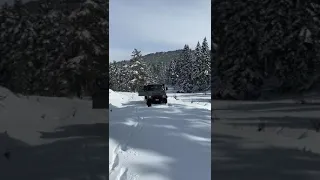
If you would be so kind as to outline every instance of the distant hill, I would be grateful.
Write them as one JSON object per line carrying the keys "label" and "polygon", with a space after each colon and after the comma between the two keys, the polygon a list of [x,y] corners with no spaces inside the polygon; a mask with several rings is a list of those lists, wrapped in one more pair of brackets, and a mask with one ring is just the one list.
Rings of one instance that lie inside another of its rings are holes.
{"label": "distant hill", "polygon": [[[179,58],[180,55],[182,51],[182,49],[178,49],[180,50],[176,50],[164,52],[158,52],[147,54],[142,56],[144,61],[148,63],[155,64],[163,62],[166,64],[171,62],[173,60]],[[120,62],[126,63],[130,60],[123,60],[118,62]]]}
{"label": "distant hill", "polygon": [[164,52],[159,52],[148,54],[143,56],[143,60],[147,62],[157,63],[161,62],[168,63],[173,60],[179,58],[180,55],[182,51],[181,49],[179,50],[170,51]]}
{"label": "distant hill", "polygon": [[162,62],[166,64],[171,62],[172,60],[177,59],[178,59],[182,51],[182,49],[178,49],[178,50],[169,51],[165,52],[158,52],[147,54],[143,56],[143,61],[144,61],[148,63],[155,64],[160,63]]}

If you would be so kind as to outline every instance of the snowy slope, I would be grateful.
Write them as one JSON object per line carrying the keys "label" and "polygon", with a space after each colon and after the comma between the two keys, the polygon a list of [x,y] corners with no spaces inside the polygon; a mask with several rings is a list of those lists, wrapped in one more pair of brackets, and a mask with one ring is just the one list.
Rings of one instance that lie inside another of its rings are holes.
{"label": "snowy slope", "polygon": [[[110,180],[151,180],[178,180],[195,179],[207,180],[211,179],[211,168],[210,111],[211,106],[209,102],[210,94],[198,98],[193,94],[178,94],[175,100],[175,94],[168,94],[168,105],[154,105],[151,107],[147,107],[142,97],[137,96],[135,93],[127,93],[110,91],[110,95],[109,140],[109,176]],[[199,99],[207,99],[202,102],[195,101]]]}
{"label": "snowy slope", "polygon": [[[319,103],[300,105],[291,100],[282,100],[280,101],[257,102],[243,101],[213,101],[213,116],[215,120],[212,127],[212,142],[213,150],[212,154],[213,162],[213,174],[219,179],[257,179],[261,180],[278,179],[284,180],[288,179],[293,180],[303,180],[320,179],[320,146],[319,142],[320,138],[320,132],[316,132],[311,121],[316,121],[320,122],[320,107]],[[258,131],[258,124],[265,124],[265,130],[261,132]]]}
{"label": "snowy slope", "polygon": [[0,87],[0,97],[6,97],[0,101],[0,150],[1,154],[7,151],[11,152],[11,157],[8,161],[4,156],[0,156],[0,179],[7,179],[14,180],[23,179],[27,177],[34,180],[53,179],[83,179],[87,178],[104,179],[108,178],[106,167],[108,158],[106,153],[108,146],[105,142],[107,138],[108,126],[106,123],[108,115],[107,110],[95,110],[91,109],[91,101],[74,99],[60,98],[53,98],[32,96],[28,97],[15,95],[8,90]]}

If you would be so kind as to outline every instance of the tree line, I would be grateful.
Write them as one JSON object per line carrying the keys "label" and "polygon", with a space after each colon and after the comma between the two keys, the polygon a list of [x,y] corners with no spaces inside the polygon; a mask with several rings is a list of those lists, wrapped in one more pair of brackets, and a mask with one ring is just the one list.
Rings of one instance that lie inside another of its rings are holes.
{"label": "tree line", "polygon": [[212,41],[214,45],[212,63],[213,72],[212,77],[212,93],[215,98],[230,99],[245,99],[268,98],[285,94],[299,94],[310,91],[314,91],[319,88],[320,76],[320,13],[320,9],[319,2],[311,0],[302,1],[292,0],[263,0],[259,1],[249,0],[229,1],[215,0],[212,6],[213,10],[212,19],[213,23],[212,34],[213,34]]}
{"label": "tree line", "polygon": [[196,92],[210,90],[211,82],[211,63],[209,46],[206,37],[201,44],[198,42],[194,51],[186,44],[183,49],[179,51],[180,55],[176,58],[158,62],[156,61],[144,61],[141,52],[135,49],[132,54],[132,59],[128,61],[112,62],[109,66],[109,84],[110,88],[116,91],[136,91],[145,84],[154,83],[166,84],[174,87],[177,91],[186,92]]}
{"label": "tree line", "polygon": [[4,4],[0,10],[0,85],[8,88],[12,91],[16,93],[51,96],[70,96],[84,94],[91,94],[93,91],[93,84],[96,77],[107,76],[108,66],[108,16],[107,1],[103,0],[89,0],[85,1],[81,0],[76,2],[67,0],[49,1],[51,0],[35,1],[31,1],[24,4],[19,0],[15,0],[12,6]]}

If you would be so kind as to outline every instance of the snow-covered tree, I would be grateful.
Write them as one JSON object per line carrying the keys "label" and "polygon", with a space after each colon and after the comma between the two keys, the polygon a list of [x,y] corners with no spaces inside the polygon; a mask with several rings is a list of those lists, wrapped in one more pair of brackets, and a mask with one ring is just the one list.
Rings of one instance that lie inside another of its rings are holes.
{"label": "snow-covered tree", "polygon": [[[129,61],[114,62],[110,64],[109,70],[110,82],[110,87],[117,91],[134,91],[141,86],[147,83],[157,83],[170,85],[174,86],[177,90],[187,92],[196,92],[208,89],[210,84],[206,82],[207,75],[206,70],[208,63],[202,54],[202,48],[199,42],[195,51],[191,50],[188,45],[184,45],[184,49],[176,51],[181,55],[176,58],[168,59],[171,61],[163,61],[163,59],[156,61],[151,58],[149,57],[154,55],[160,57],[159,53],[167,57],[164,52],[150,54],[145,56],[141,56],[141,52],[135,49],[133,52],[132,59]],[[145,60],[146,56],[150,58],[148,61]],[[203,50],[209,51],[208,47]]]}
{"label": "snow-covered tree", "polygon": [[132,89],[132,90],[136,91],[140,89],[143,85],[150,83],[152,83],[152,79],[150,70],[148,66],[142,61],[142,56],[141,51],[138,51],[137,49],[134,49],[133,53],[132,51],[132,58],[130,61],[130,66],[129,66],[132,73],[132,78],[129,82]]}
{"label": "snow-covered tree", "polygon": [[206,38],[204,38],[202,44],[201,49],[201,53],[200,55],[202,60],[200,65],[203,72],[201,73],[204,73],[200,76],[204,78],[205,86],[204,84],[204,89],[200,89],[203,90],[209,88],[211,85],[211,54],[208,43]]}
{"label": "snow-covered tree", "polygon": [[[215,94],[225,98],[229,97],[237,99],[255,98],[264,93],[270,92],[281,93],[290,93],[308,90],[320,80],[314,71],[319,58],[319,15],[319,3],[311,0],[303,1],[296,1],[290,0],[286,1],[268,0],[259,2],[251,0],[240,0],[236,4],[230,1],[222,1],[218,0],[213,2],[213,6],[215,10],[212,16],[214,24],[213,32],[216,43],[218,46],[214,60],[214,72],[219,82],[218,86],[214,85]],[[272,80],[275,83],[268,83]]]}
{"label": "snow-covered tree", "polygon": [[177,74],[177,78],[176,87],[185,92],[191,92],[193,88],[192,85],[192,66],[193,56],[191,50],[188,45],[185,45],[183,49],[182,53],[179,60],[177,62],[176,70]]}
{"label": "snow-covered tree", "polygon": [[170,63],[168,73],[168,77],[170,85],[175,85],[177,81],[178,76],[177,71],[178,70],[177,65],[177,59],[173,59]]}
{"label": "snow-covered tree", "polygon": [[0,11],[0,41],[5,43],[0,43],[0,83],[15,92],[33,94],[60,96],[64,96],[77,93],[81,89],[92,92],[92,84],[97,76],[106,76],[108,71],[108,58],[107,54],[108,42],[108,25],[107,21],[108,11],[106,7],[107,2],[103,0],[91,0],[81,1],[75,4],[67,0],[60,0],[58,4],[48,0],[38,1],[31,9],[29,5],[22,4],[20,0],[16,0],[13,6],[3,5]]}
{"label": "snow-covered tree", "polygon": [[194,92],[201,91],[202,91],[208,88],[207,76],[208,76],[207,72],[208,70],[206,64],[207,63],[202,51],[203,51],[201,46],[199,42],[198,42],[196,47],[195,50],[195,58],[193,64],[192,78],[193,90]]}

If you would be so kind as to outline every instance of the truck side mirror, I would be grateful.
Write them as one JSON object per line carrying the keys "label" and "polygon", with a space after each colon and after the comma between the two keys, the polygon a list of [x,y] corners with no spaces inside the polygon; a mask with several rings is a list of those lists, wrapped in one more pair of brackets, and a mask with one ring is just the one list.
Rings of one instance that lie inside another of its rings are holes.
{"label": "truck side mirror", "polygon": [[168,87],[166,87],[166,90],[168,90]]}

